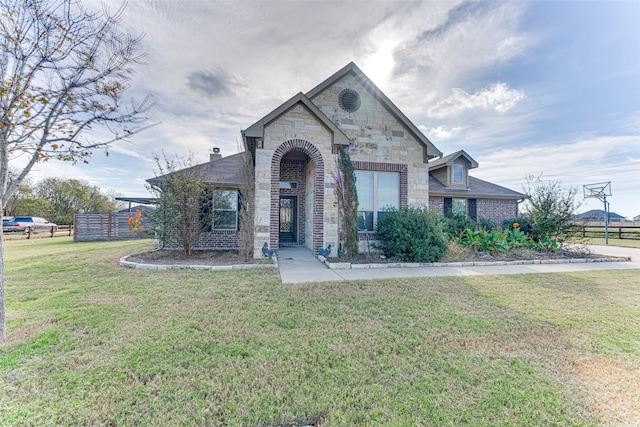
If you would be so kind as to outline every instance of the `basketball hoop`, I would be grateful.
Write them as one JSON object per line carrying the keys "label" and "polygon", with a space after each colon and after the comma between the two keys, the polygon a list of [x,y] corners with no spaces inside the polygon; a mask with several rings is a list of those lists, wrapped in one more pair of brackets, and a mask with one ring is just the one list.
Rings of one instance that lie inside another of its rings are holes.
{"label": "basketball hoop", "polygon": [[604,206],[605,237],[605,242],[608,246],[608,234],[609,212],[609,202],[607,202],[607,196],[612,196],[611,187],[611,181],[598,183],[593,184],[583,185],[583,191],[584,199],[592,198],[596,198],[603,202]]}
{"label": "basketball hoop", "polygon": [[590,198],[597,198],[604,202],[607,196],[611,196],[611,182],[602,182],[593,184],[583,185],[583,194],[585,199]]}

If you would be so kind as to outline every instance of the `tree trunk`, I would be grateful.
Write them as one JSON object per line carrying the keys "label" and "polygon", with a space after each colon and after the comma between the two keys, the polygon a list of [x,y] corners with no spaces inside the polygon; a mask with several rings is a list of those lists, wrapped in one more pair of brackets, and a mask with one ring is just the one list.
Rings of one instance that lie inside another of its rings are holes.
{"label": "tree trunk", "polygon": [[[0,345],[5,342],[6,336],[5,318],[4,301],[4,238],[3,233],[0,233]],[[0,198],[0,212],[3,212],[3,204]]]}

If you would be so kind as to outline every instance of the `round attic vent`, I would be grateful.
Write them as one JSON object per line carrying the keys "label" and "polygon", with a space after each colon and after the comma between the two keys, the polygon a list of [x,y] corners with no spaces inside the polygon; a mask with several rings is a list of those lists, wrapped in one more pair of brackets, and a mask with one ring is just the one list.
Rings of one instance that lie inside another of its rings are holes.
{"label": "round attic vent", "polygon": [[357,91],[348,88],[340,92],[339,97],[339,105],[343,110],[351,113],[356,111],[360,108],[361,104],[361,99],[359,94]]}

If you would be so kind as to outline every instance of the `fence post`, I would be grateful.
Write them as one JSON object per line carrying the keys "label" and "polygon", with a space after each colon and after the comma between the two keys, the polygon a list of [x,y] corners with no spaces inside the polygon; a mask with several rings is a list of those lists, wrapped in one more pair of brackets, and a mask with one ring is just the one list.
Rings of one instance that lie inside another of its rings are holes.
{"label": "fence post", "polygon": [[618,227],[618,235],[619,239],[622,239],[622,227],[620,227],[622,226]]}
{"label": "fence post", "polygon": [[112,216],[110,212],[108,215],[108,220],[107,239],[110,240],[111,240],[112,236]]}
{"label": "fence post", "polygon": [[69,225],[69,234],[67,235],[72,236],[73,226],[73,224]]}
{"label": "fence post", "polygon": [[31,239],[32,229],[32,228],[30,225],[28,228],[27,239]]}
{"label": "fence post", "polygon": [[53,226],[51,226],[51,238],[53,238],[55,233],[55,227]]}

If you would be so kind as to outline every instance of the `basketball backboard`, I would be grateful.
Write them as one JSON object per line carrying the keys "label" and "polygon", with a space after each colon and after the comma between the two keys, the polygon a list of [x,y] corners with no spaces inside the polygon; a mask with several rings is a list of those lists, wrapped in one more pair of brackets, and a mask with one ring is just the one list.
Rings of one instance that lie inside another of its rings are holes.
{"label": "basketball backboard", "polygon": [[583,185],[583,192],[584,198],[596,198],[601,200],[605,200],[607,196],[612,196],[611,187],[611,181],[598,183],[593,184]]}

